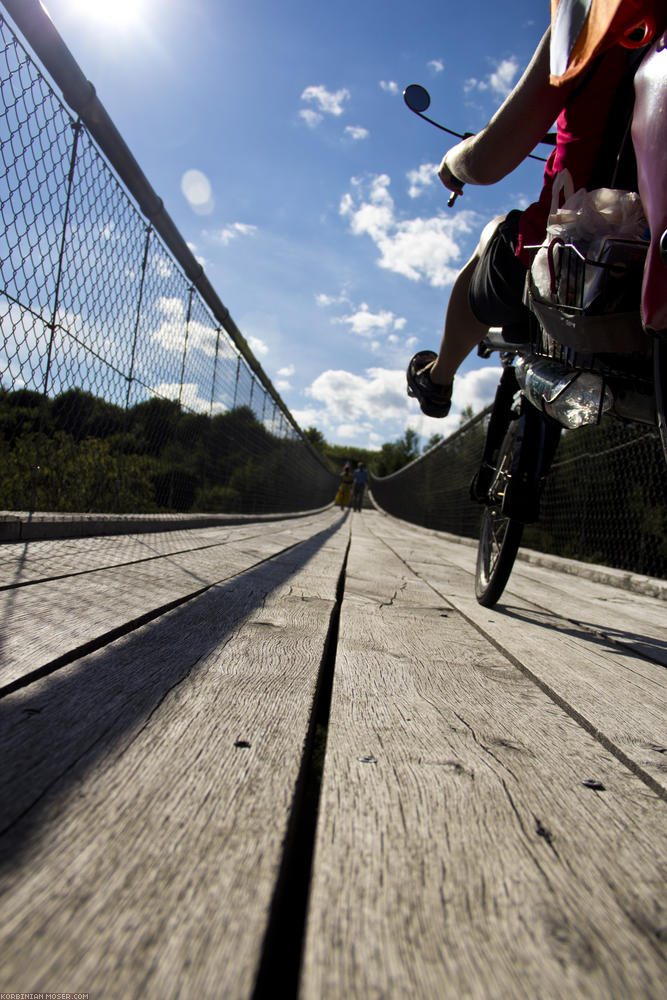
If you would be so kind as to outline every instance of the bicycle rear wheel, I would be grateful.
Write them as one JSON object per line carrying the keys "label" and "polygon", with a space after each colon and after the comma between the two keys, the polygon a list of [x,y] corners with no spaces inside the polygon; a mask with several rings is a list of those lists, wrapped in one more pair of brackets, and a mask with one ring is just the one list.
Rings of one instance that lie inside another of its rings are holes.
{"label": "bicycle rear wheel", "polygon": [[503,499],[517,464],[517,450],[520,446],[517,435],[518,421],[512,420],[498,453],[495,476],[488,495],[481,526],[476,568],[475,591],[477,600],[483,607],[493,607],[505,589],[518,551],[524,527],[523,522],[506,516],[502,512]]}

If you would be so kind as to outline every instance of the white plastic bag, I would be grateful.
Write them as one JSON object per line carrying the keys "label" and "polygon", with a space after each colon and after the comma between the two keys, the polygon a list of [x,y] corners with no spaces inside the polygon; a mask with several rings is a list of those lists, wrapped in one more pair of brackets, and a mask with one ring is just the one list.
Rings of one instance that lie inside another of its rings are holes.
{"label": "white plastic bag", "polygon": [[[614,238],[637,239],[645,237],[648,227],[639,195],[633,192],[607,188],[602,188],[589,192],[582,188],[573,193],[568,193],[569,175],[554,184],[551,212],[549,216],[545,241],[536,253],[531,269],[531,275],[538,294],[542,299],[586,307],[595,298],[602,281],[602,268],[586,266],[583,289],[580,284],[575,291],[570,272],[561,276],[560,259],[563,245],[576,247],[581,259],[598,260],[607,248],[609,240]],[[567,196],[561,208],[555,206],[562,190]],[[576,295],[581,301],[574,301]]]}

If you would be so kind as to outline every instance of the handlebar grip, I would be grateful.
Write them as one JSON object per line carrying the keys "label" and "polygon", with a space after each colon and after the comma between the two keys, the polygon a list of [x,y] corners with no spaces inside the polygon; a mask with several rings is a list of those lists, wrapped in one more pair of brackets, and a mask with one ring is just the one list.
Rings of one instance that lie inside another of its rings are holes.
{"label": "handlebar grip", "polygon": [[[459,192],[452,192],[448,200],[447,204],[450,209],[454,205],[456,200],[459,195]],[[461,181],[453,175],[451,175],[452,178],[452,182],[456,183],[462,187],[464,186],[464,182]]]}

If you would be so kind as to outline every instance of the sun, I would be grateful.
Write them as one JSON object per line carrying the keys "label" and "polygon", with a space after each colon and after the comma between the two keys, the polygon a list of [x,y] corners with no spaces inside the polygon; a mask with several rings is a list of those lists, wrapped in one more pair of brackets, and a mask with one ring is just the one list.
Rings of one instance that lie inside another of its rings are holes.
{"label": "sun", "polygon": [[72,0],[72,6],[80,15],[110,27],[126,28],[141,21],[145,10],[145,0]]}

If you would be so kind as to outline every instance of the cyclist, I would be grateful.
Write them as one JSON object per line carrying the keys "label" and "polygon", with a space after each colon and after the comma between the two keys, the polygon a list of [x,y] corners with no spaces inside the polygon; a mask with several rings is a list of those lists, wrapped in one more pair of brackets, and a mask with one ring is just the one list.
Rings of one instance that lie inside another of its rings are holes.
{"label": "cyclist", "polygon": [[[516,210],[493,220],[484,228],[477,248],[454,282],[449,300],[439,353],[422,350],[411,359],[407,372],[408,395],[416,398],[424,414],[434,417],[445,417],[450,409],[454,375],[465,357],[486,335],[490,326],[503,326],[504,334],[511,343],[514,329],[522,328],[526,308],[521,301],[529,259],[525,247],[543,242],[556,176],[567,169],[575,188],[596,186],[593,176],[608,117],[618,87],[628,69],[628,50],[603,35],[576,67],[576,73],[559,79],[550,75],[550,28],[541,39],[528,67],[511,94],[481,132],[458,143],[446,153],[437,172],[443,185],[454,193],[463,194],[463,183],[485,185],[497,182],[511,172],[544,136],[557,118],[557,142],[545,168],[543,186],[538,200],[523,211]],[[615,8],[627,2],[637,7],[635,0],[610,0]]]}

